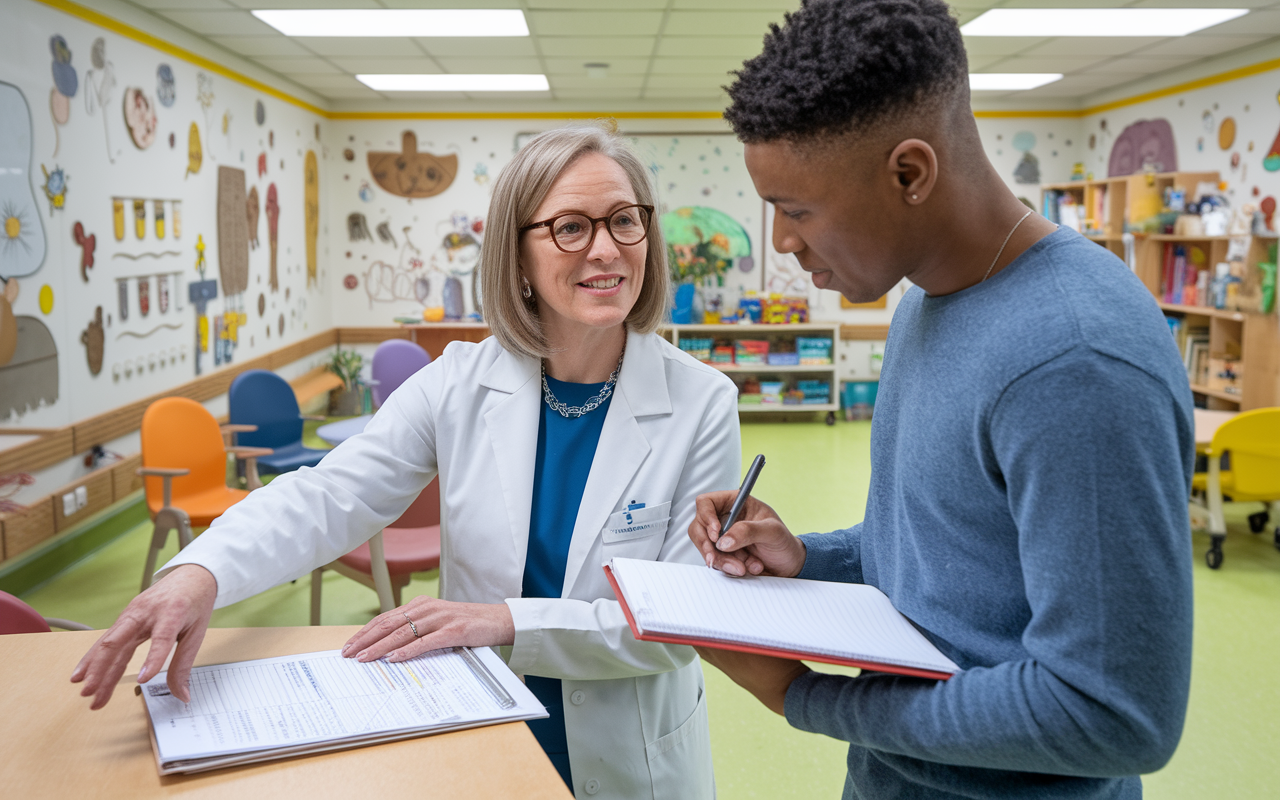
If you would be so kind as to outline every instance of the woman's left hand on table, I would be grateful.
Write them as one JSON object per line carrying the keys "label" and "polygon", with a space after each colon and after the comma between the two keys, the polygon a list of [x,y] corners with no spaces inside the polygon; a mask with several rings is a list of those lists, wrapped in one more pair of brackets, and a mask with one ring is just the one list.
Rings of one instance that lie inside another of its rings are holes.
{"label": "woman's left hand on table", "polygon": [[[433,650],[458,646],[498,646],[514,644],[515,630],[510,610],[505,603],[491,604],[452,602],[421,595],[402,606],[375,617],[343,646],[342,655],[366,662],[386,657],[389,661],[403,661]],[[414,635],[414,625],[419,636]]]}

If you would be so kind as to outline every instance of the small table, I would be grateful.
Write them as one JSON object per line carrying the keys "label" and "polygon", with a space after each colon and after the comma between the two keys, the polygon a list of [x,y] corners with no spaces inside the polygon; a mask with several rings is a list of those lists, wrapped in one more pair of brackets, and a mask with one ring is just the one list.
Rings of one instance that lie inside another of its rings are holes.
{"label": "small table", "polygon": [[[510,723],[342,751],[218,770],[194,775],[158,776],[143,700],[133,694],[137,675],[150,643],[138,649],[108,706],[94,713],[68,677],[76,664],[102,631],[9,635],[0,638],[0,770],[5,798],[292,798],[409,797],[526,798],[572,800],[569,790],[524,723]],[[338,648],[359,629],[356,625],[328,627],[209,629],[195,664],[212,664]]]}
{"label": "small table", "polygon": [[348,439],[363,432],[368,423],[373,417],[372,413],[331,423],[318,427],[315,432],[317,436],[332,445],[336,446]]}
{"label": "small table", "polygon": [[1198,451],[1206,450],[1212,442],[1213,436],[1221,425],[1237,415],[1238,412],[1209,410],[1194,408],[1195,443]]}

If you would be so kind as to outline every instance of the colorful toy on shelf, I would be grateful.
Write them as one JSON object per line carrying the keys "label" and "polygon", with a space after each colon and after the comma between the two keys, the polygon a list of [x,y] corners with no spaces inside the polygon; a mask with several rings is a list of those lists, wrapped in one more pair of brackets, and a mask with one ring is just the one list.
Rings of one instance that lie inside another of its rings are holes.
{"label": "colorful toy on shelf", "polygon": [[771,294],[768,299],[763,305],[761,321],[767,324],[793,324],[808,322],[808,299],[804,297],[783,296],[778,294]]}
{"label": "colorful toy on shelf", "polygon": [[734,344],[735,363],[739,365],[762,365],[766,363],[769,350],[769,342],[764,340],[742,339],[737,339]]}
{"label": "colorful toy on shelf", "polygon": [[753,292],[747,292],[739,301],[739,316],[742,320],[753,323],[759,323],[762,321],[763,305],[760,298]]}
{"label": "colorful toy on shelf", "polygon": [[832,341],[830,337],[797,337],[796,346],[800,365],[827,365],[832,363]]}

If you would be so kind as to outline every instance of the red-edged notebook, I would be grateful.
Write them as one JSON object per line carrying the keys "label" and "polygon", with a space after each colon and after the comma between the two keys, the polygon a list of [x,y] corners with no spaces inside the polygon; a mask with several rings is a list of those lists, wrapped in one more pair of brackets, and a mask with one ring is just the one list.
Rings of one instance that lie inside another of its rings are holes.
{"label": "red-edged notebook", "polygon": [[705,567],[615,557],[604,569],[635,637],[639,640],[692,645],[851,666],[868,670],[944,680],[961,671],[897,610],[885,595],[873,586],[771,577],[734,578]]}

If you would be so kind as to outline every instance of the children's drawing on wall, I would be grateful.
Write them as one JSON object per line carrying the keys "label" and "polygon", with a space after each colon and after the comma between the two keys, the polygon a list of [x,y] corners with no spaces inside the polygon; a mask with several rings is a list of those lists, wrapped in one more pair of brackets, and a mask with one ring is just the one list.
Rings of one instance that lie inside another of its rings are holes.
{"label": "children's drawing on wall", "polygon": [[146,225],[147,219],[145,199],[133,199],[134,229],[136,237],[139,241],[145,240],[146,236]]}
{"label": "children's drawing on wall", "polygon": [[397,196],[409,198],[426,198],[439,195],[451,185],[457,173],[458,159],[456,154],[439,156],[418,150],[416,133],[405,130],[402,135],[402,152],[388,152],[372,151],[368,152],[368,165],[372,176],[381,188]]}
{"label": "children's drawing on wall", "polygon": [[176,99],[176,86],[174,74],[170,65],[163,63],[157,66],[157,86],[156,93],[158,102],[165,108],[169,108],[173,106]]}
{"label": "children's drawing on wall", "polygon": [[140,316],[144,318],[149,315],[150,307],[150,276],[140,276],[136,279],[137,287],[138,305]]}
{"label": "children's drawing on wall", "polygon": [[1029,131],[1020,131],[1013,136],[1011,144],[1014,149],[1024,154],[1013,171],[1015,182],[1021,184],[1040,184],[1040,176],[1039,159],[1030,151],[1035,147],[1036,141],[1035,135]]}
{"label": "children's drawing on wall", "polygon": [[390,220],[378,224],[376,231],[379,239],[384,243],[391,244],[394,248],[396,245],[396,240],[390,228]]}
{"label": "children's drawing on wall", "polygon": [[[202,108],[205,120],[206,141],[212,141],[212,120],[210,115],[215,98],[213,87],[213,81],[211,77],[202,72],[197,72],[197,101]],[[217,161],[210,149],[209,155],[210,161]],[[198,142],[198,135],[196,141]]]}
{"label": "children's drawing on wall", "polygon": [[1111,151],[1108,166],[1108,178],[1147,172],[1172,172],[1178,169],[1177,153],[1172,128],[1167,119],[1140,120],[1126,127],[1116,139]]}
{"label": "children's drawing on wall", "polygon": [[203,152],[197,123],[193,122],[189,126],[188,145],[188,164],[184,179],[191,174],[198,173],[201,169],[203,157]]}
{"label": "children's drawing on wall", "polygon": [[373,191],[367,180],[362,180],[358,192],[359,198],[364,202],[372,202],[375,196]]}
{"label": "children's drawing on wall", "polygon": [[93,69],[87,71],[85,77],[87,85],[86,92],[86,113],[92,116],[100,109],[102,109],[104,136],[109,162],[113,164],[116,153],[112,148],[109,135],[109,123],[106,112],[111,103],[113,90],[116,84],[113,64],[106,56],[105,38],[99,37],[94,42],[91,48],[91,61]]}
{"label": "children's drawing on wall", "polygon": [[278,243],[278,226],[280,209],[276,185],[273,183],[268,186],[265,207],[265,213],[267,221],[269,250],[269,284],[272,291],[277,291],[279,287],[277,263]]}
{"label": "children's drawing on wall", "polygon": [[307,150],[304,160],[304,222],[306,267],[307,277],[306,284],[308,288],[317,281],[317,252],[319,228],[319,179],[317,158],[314,151]]}
{"label": "children's drawing on wall", "polygon": [[96,377],[101,371],[103,362],[105,337],[103,322],[103,310],[101,305],[96,307],[94,317],[81,334],[80,341],[84,345],[90,374]]}
{"label": "children's drawing on wall", "polygon": [[15,86],[0,81],[0,224],[0,279],[24,277],[37,271],[43,263],[46,252],[45,234],[31,180],[31,171],[34,163],[32,121],[25,95]]}
{"label": "children's drawing on wall", "polygon": [[260,211],[260,205],[257,187],[250,187],[246,202],[246,218],[248,229],[248,241],[251,249],[257,249],[259,243],[258,234]]}
{"label": "children's drawing on wall", "polygon": [[442,221],[437,227],[437,232],[445,230],[440,246],[432,253],[430,260],[431,271],[442,276],[440,306],[443,310],[443,320],[459,320],[466,316],[463,281],[468,281],[471,285],[472,306],[477,319],[480,309],[478,282],[474,280],[484,229],[483,217],[470,217],[462,212],[456,212],[446,221]]}
{"label": "children's drawing on wall", "polygon": [[348,215],[347,222],[347,229],[349,240],[353,242],[359,241],[372,240],[372,236],[369,231],[367,220],[364,214],[358,212],[354,212]]}
{"label": "children's drawing on wall", "polygon": [[12,307],[18,296],[19,286],[16,279],[10,278],[0,286],[0,418],[20,415],[44,405],[55,405],[59,396],[58,357],[56,345],[48,328],[36,318],[28,316],[15,316]]}
{"label": "children's drawing on wall", "polygon": [[96,246],[96,235],[90,234],[86,235],[82,223],[78,221],[73,225],[73,237],[77,245],[81,248],[80,271],[83,282],[89,283],[88,269],[94,266],[94,257]]}
{"label": "children's drawing on wall", "polygon": [[198,235],[196,245],[196,257],[195,268],[200,280],[188,283],[189,299],[193,306],[196,314],[194,371],[197,376],[202,374],[202,354],[209,351],[210,325],[207,313],[208,303],[217,297],[217,279],[205,279],[207,264],[205,256],[205,246],[202,235]]}
{"label": "children's drawing on wall", "polygon": [[71,64],[72,54],[64,37],[55,35],[50,38],[50,47],[52,55],[52,71],[54,83],[50,96],[50,110],[54,123],[55,141],[54,158],[60,150],[60,139],[59,126],[67,124],[70,113],[70,98],[74,97],[78,90],[78,74]]}
{"label": "children's drawing on wall", "polygon": [[685,206],[661,215],[659,222],[668,247],[668,263],[677,292],[677,308],[684,309],[686,299],[692,302],[689,313],[694,314],[700,306],[703,315],[695,320],[700,322],[709,317],[717,318],[726,310],[725,277],[736,266],[741,273],[751,273],[755,266],[750,237],[743,226],[723,211],[705,206]]}
{"label": "children's drawing on wall", "polygon": [[365,275],[365,287],[371,309],[374,302],[393,302],[399,300],[410,300],[425,304],[430,293],[431,283],[425,271],[421,250],[412,243],[409,234],[411,228],[407,225],[403,229],[404,242],[400,249],[398,262],[395,266],[378,259],[371,264]]}
{"label": "children's drawing on wall", "polygon": [[[1270,172],[1274,172],[1280,169],[1280,132],[1278,132],[1276,137],[1263,161],[1264,169]],[[1280,95],[1277,95],[1278,102],[1280,102]]]}
{"label": "children's drawing on wall", "polygon": [[134,145],[141,150],[149,148],[155,141],[158,123],[154,105],[141,89],[129,86],[124,93],[124,119]]}
{"label": "children's drawing on wall", "polygon": [[1218,145],[1221,150],[1225,151],[1230,150],[1235,141],[1237,130],[1236,121],[1231,117],[1227,117],[1222,120],[1218,130]]}
{"label": "children's drawing on wall", "polygon": [[229,297],[240,294],[247,289],[249,261],[247,219],[243,211],[246,207],[245,178],[243,170],[221,165],[218,170],[217,211],[219,272],[222,282],[224,296]]}
{"label": "children's drawing on wall", "polygon": [[47,316],[52,312],[54,305],[54,291],[49,284],[42,285],[38,295],[38,304],[42,314]]}
{"label": "children's drawing on wall", "polygon": [[42,165],[45,181],[42,188],[50,205],[50,215],[55,211],[65,209],[68,177],[63,169],[56,165],[51,172],[46,166]]}
{"label": "children's drawing on wall", "polygon": [[262,126],[265,122],[266,113],[264,103],[260,100],[255,100],[255,110],[254,115],[255,121],[258,126]]}
{"label": "children's drawing on wall", "polygon": [[165,213],[163,200],[153,200],[153,215],[155,235],[157,239],[163,239],[165,236]]}

